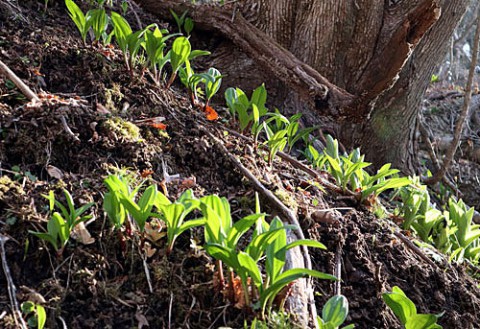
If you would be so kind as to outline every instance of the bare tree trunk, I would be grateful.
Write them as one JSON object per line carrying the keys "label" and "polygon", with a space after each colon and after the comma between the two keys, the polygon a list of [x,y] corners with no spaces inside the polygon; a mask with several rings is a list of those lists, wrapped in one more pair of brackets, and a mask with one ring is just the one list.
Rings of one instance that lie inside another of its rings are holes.
{"label": "bare tree trunk", "polygon": [[[363,114],[361,120],[353,115],[337,125],[338,135],[345,144],[351,146],[361,146],[368,159],[379,165],[389,162],[408,173],[414,172],[416,165],[416,148],[415,144],[416,122],[420,109],[421,101],[436,65],[443,59],[451,36],[469,4],[469,0],[449,1],[339,1],[332,0],[316,1],[301,0],[272,2],[264,0],[248,0],[259,4],[258,11],[260,18],[255,24],[286,47],[299,59],[311,66],[337,86],[361,99],[352,110]],[[292,112],[308,112],[300,98],[290,94],[286,96]],[[282,16],[285,8],[293,8],[292,13]],[[292,41],[286,41],[284,36],[291,33]],[[309,118],[317,116],[314,111]],[[278,25],[278,21],[287,23]]]}
{"label": "bare tree trunk", "polygon": [[416,143],[417,119],[420,112],[422,99],[436,67],[444,58],[448,50],[450,38],[456,26],[460,21],[470,1],[451,1],[445,0],[441,2],[442,18],[429,31],[412,54],[394,86],[379,98],[369,120],[359,125],[350,126],[346,125],[342,128],[342,140],[349,141],[349,145],[361,146],[369,161],[373,161],[378,165],[391,162],[396,168],[400,168],[407,173],[414,173],[416,166]]}

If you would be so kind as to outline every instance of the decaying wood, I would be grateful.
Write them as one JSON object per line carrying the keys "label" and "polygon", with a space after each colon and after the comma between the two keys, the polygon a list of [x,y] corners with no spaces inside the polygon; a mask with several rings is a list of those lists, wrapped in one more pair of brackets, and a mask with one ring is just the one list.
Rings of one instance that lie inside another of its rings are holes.
{"label": "decaying wood", "polygon": [[[220,148],[222,152],[243,175],[252,183],[254,187],[269,203],[274,208],[279,212],[280,216],[287,224],[296,226],[298,228],[292,231],[294,235],[288,234],[287,238],[292,241],[297,239],[301,240],[305,238],[299,222],[296,215],[288,208],[268,189],[256,178],[254,174],[243,165],[225,146],[220,140],[204,127],[200,126],[200,130],[212,140],[216,146]],[[305,329],[308,325],[309,319],[308,309],[310,308],[310,315],[314,323],[316,318],[317,313],[314,301],[313,289],[309,280],[301,279],[296,282],[292,288],[294,293],[287,297],[287,305],[295,316],[298,325]],[[287,255],[286,268],[305,268],[312,269],[311,261],[307,246],[300,247],[292,248]]]}

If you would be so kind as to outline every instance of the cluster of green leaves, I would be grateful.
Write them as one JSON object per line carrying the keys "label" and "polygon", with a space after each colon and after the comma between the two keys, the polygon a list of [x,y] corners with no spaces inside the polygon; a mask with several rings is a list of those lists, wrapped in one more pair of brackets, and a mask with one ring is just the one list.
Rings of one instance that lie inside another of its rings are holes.
{"label": "cluster of green leaves", "polygon": [[[189,57],[185,62],[185,65],[179,69],[179,74],[181,82],[187,89],[189,93],[192,105],[196,104],[201,95],[205,97],[205,107],[209,105],[211,98],[217,93],[220,88],[223,76],[221,74],[216,68],[209,68],[206,72],[200,73],[195,73],[191,65],[190,60],[201,55],[208,55],[209,52],[197,50],[191,53]],[[202,83],[204,87],[203,89],[198,86]]]}
{"label": "cluster of green leaves", "polygon": [[399,319],[405,329],[440,329],[443,327],[436,323],[443,314],[419,314],[414,303],[410,300],[400,288],[394,285],[391,292],[387,292],[381,295],[385,302]]}
{"label": "cluster of green leaves", "polygon": [[400,206],[395,211],[395,215],[400,216],[403,220],[402,228],[407,229],[413,229],[420,237],[425,242],[431,244],[444,253],[449,254],[451,260],[461,261],[467,259],[477,264],[480,258],[480,226],[473,223],[474,208],[468,208],[462,200],[456,201],[451,197],[448,202],[448,210],[440,211],[433,206],[430,201],[430,196],[426,186],[421,184],[418,178],[411,178],[414,183],[409,186],[401,188],[398,192],[401,202]]}
{"label": "cluster of green leaves", "polygon": [[372,164],[365,161],[358,148],[354,150],[349,154],[340,155],[338,141],[327,135],[326,138],[327,143],[323,152],[318,152],[311,144],[307,147],[305,154],[314,167],[328,172],[334,177],[337,183],[345,192],[348,188],[354,191],[361,192],[361,199],[365,200],[372,195],[378,196],[383,192],[389,189],[396,189],[411,184],[410,178],[406,177],[398,177],[399,170],[391,168],[391,164],[386,164],[379,169],[375,175],[371,175],[364,169]]}
{"label": "cluster of green leaves", "polygon": [[[67,206],[65,206],[59,201],[55,199],[54,191],[50,191],[48,195],[41,195],[49,201],[49,206],[50,212],[53,212],[47,224],[47,232],[42,232],[28,231],[32,234],[45,241],[50,243],[60,256],[70,237],[71,233],[78,224],[92,218],[92,215],[82,215],[94,204],[93,202],[85,204],[79,208],[75,208],[75,204],[71,195],[67,190],[63,190],[67,202]],[[57,207],[61,211],[59,212],[53,211]]]}
{"label": "cluster of green leaves", "polygon": [[[349,311],[349,307],[347,298],[342,295],[335,295],[328,300],[324,306],[322,310],[322,317],[317,317],[317,321],[319,329],[339,329],[341,325],[345,322]],[[351,329],[355,327],[354,323],[347,326],[341,328],[343,329]]]}
{"label": "cluster of green leaves", "polygon": [[[232,279],[234,273],[240,277],[244,293],[246,305],[253,306],[250,291],[254,292],[252,294],[258,301],[263,315],[267,307],[271,309],[275,298],[284,287],[299,278],[310,275],[318,278],[336,280],[333,276],[318,271],[301,268],[284,270],[287,250],[300,245],[325,249],[325,245],[313,240],[298,240],[288,244],[286,230],[295,228],[284,225],[278,218],[274,218],[269,225],[265,220],[265,214],[260,213],[258,207],[256,213],[243,218],[233,224],[232,222],[228,200],[212,195],[200,198],[202,212],[205,219],[205,249],[210,255],[226,264]],[[239,250],[238,243],[240,238],[254,225],[253,234],[249,242],[243,250]],[[260,265],[260,260],[265,258],[264,266]],[[250,290],[249,285],[250,279],[252,284]],[[263,276],[262,268],[266,269]]]}
{"label": "cluster of green leaves", "polygon": [[146,187],[140,197],[139,192],[144,183],[142,183],[132,188],[127,178],[121,175],[110,175],[103,181],[109,190],[104,197],[103,207],[107,215],[115,229],[121,229],[128,215],[135,221],[135,222],[141,234],[144,232],[146,223],[150,218],[159,218],[165,222],[167,227],[167,254],[171,253],[175,241],[180,234],[189,229],[204,224],[204,220],[200,219],[185,221],[187,216],[194,210],[199,208],[199,202],[194,196],[190,189],[185,192],[173,203],[162,193],[158,191],[155,184]]}
{"label": "cluster of green leaves", "polygon": [[170,10],[171,13],[177,25],[179,33],[182,34],[182,27],[185,32],[187,36],[189,36],[193,30],[194,26],[194,22],[191,18],[187,16],[188,12],[189,11],[184,11],[180,16],[172,10]]}
{"label": "cluster of green leaves", "polygon": [[250,99],[240,88],[228,88],[225,93],[225,99],[231,115],[238,123],[238,127],[242,133],[249,132],[252,136],[256,145],[262,132],[264,133],[264,144],[268,147],[269,153],[268,160],[271,164],[273,159],[278,152],[288,148],[289,153],[298,141],[302,140],[307,141],[310,134],[318,127],[300,128],[300,122],[301,114],[299,113],[288,118],[283,115],[276,108],[274,112],[270,112],[266,106],[267,94],[264,83],[253,91]]}
{"label": "cluster of green leaves", "polygon": [[231,115],[234,120],[238,120],[239,129],[243,133],[250,129],[251,134],[257,138],[262,126],[260,119],[268,113],[268,109],[266,108],[267,92],[263,83],[262,85],[257,88],[253,91],[250,100],[248,97],[240,88],[228,88],[225,92],[225,99]]}
{"label": "cluster of green leaves", "polygon": [[[194,227],[203,226],[205,234],[205,242],[204,249],[213,257],[219,261],[220,266],[218,270],[223,273],[222,264],[228,266],[229,278],[234,278],[235,273],[240,277],[244,293],[246,305],[253,306],[250,293],[249,284],[251,279],[251,287],[263,313],[267,307],[271,310],[274,299],[284,287],[299,278],[309,275],[319,278],[335,280],[333,276],[317,271],[299,268],[285,270],[286,252],[291,248],[302,245],[325,249],[325,245],[313,240],[299,240],[291,243],[287,243],[286,229],[296,229],[292,226],[286,226],[277,217],[269,224],[265,221],[266,214],[260,213],[258,199],[256,213],[245,217],[234,223],[230,211],[230,205],[227,199],[214,195],[205,196],[199,199],[195,198],[191,190],[187,190],[173,203],[156,189],[156,185],[150,185],[140,194],[142,183],[132,188],[128,180],[120,175],[110,175],[104,180],[108,190],[104,197],[104,208],[113,226],[117,229],[121,228],[129,215],[134,219],[140,232],[143,232],[145,225],[149,218],[158,218],[164,221],[167,227],[167,255],[171,252],[176,239],[180,234]],[[239,240],[254,226],[252,238],[242,251],[238,248]],[[203,214],[201,218],[186,220],[188,215],[198,209]],[[229,287],[234,287],[232,281]],[[265,273],[261,273],[264,267]]]}
{"label": "cluster of green leaves", "polygon": [[279,329],[292,329],[296,327],[292,322],[288,313],[281,311],[277,312],[272,310],[268,315],[269,316],[265,319],[254,318],[249,326],[246,320],[244,324],[244,329],[268,329],[272,328]]}
{"label": "cluster of green leaves", "polygon": [[44,307],[31,301],[26,301],[21,304],[21,308],[22,314],[26,317],[27,323],[29,327],[34,328],[43,329],[45,325],[46,321],[46,312]]}
{"label": "cluster of green leaves", "polygon": [[300,128],[300,123],[299,121],[302,115],[299,113],[288,118],[284,116],[277,110],[273,113],[268,113],[266,114],[269,118],[264,121],[262,125],[266,136],[266,143],[269,149],[269,163],[272,163],[273,159],[278,152],[284,150],[288,145],[288,152],[290,152],[296,143],[301,140],[307,143],[309,135],[318,127]]}
{"label": "cluster of green leaves", "polygon": [[69,12],[69,15],[77,27],[81,35],[81,37],[85,45],[88,32],[92,29],[94,36],[94,40],[98,42],[101,38],[104,44],[109,43],[111,38],[111,34],[107,34],[107,30],[109,23],[109,19],[104,8],[91,9],[84,14],[77,4],[72,0],[65,0],[65,3]]}
{"label": "cluster of green leaves", "polygon": [[156,203],[161,213],[160,218],[167,224],[167,255],[171,253],[174,243],[178,236],[185,231],[195,227],[202,226],[206,223],[203,218],[185,221],[186,217],[194,210],[199,209],[200,201],[194,197],[192,190],[187,190],[177,199],[175,203],[171,203],[167,198],[160,193],[163,197],[164,201]]}
{"label": "cluster of green leaves", "polygon": [[[84,14],[73,0],[65,0],[70,16],[80,32],[82,39],[85,43],[88,32],[92,28],[96,41],[102,39],[104,43],[109,43],[114,35],[117,44],[123,54],[125,65],[130,75],[134,76],[136,65],[140,63],[148,69],[149,75],[156,84],[160,85],[165,82],[166,78],[163,73],[163,69],[168,62],[171,66],[171,74],[166,84],[167,89],[171,86],[180,70],[184,71],[186,78],[184,84],[196,93],[196,86],[202,81],[205,86],[205,94],[208,102],[218,90],[221,82],[221,76],[217,70],[211,69],[200,75],[195,75],[191,67],[190,61],[199,56],[211,54],[206,51],[196,50],[192,51],[189,39],[181,35],[181,33],[169,34],[167,30],[161,29],[155,23],[135,32],[126,19],[119,13],[112,11],[110,18],[106,13],[104,8],[93,9]],[[193,21],[189,18],[185,18],[185,13],[180,17],[174,15],[179,25],[184,27],[185,31],[189,34],[193,28]],[[176,37],[170,50],[166,51],[167,45],[167,40]],[[107,31],[110,21],[113,27],[111,32],[107,35]],[[196,77],[188,81],[192,76]]]}

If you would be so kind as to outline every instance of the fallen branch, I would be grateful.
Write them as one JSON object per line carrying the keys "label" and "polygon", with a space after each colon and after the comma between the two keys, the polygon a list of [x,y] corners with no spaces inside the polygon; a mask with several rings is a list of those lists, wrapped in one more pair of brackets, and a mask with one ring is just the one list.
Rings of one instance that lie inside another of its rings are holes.
{"label": "fallen branch", "polygon": [[411,241],[401,233],[395,230],[394,235],[398,238],[411,250],[426,262],[430,265],[435,268],[438,268],[438,265],[435,263],[422,252],[420,248],[419,248]]}
{"label": "fallen branch", "polygon": [[337,280],[334,284],[334,294],[336,295],[340,295],[341,293],[341,277],[342,253],[344,240],[340,239],[337,244],[335,254],[335,268],[334,275],[337,279]]}
{"label": "fallen branch", "polygon": [[30,101],[40,101],[36,93],[33,92],[15,73],[5,64],[0,60],[0,72],[4,74],[7,78],[11,80]]}
{"label": "fallen branch", "polygon": [[61,115],[60,118],[61,121],[64,129],[66,133],[72,137],[75,141],[80,142],[80,140],[72,131],[68,125],[66,121],[66,120],[65,116]]}

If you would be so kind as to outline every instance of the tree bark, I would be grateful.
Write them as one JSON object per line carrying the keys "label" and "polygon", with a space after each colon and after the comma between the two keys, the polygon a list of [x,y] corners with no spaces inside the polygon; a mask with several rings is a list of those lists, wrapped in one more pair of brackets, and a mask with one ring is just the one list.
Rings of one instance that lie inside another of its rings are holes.
{"label": "tree bark", "polygon": [[[369,120],[359,125],[349,126],[343,126],[342,133],[342,140],[349,141],[349,145],[361,146],[366,158],[380,166],[385,163],[392,163],[394,167],[402,169],[406,173],[414,173],[417,166],[416,134],[418,117],[420,113],[423,96],[429,84],[435,69],[444,58],[448,50],[450,37],[465,11],[470,1],[466,0],[452,1],[444,0],[440,4],[443,13],[440,20],[431,28],[413,52],[394,86],[379,98]],[[350,136],[355,136],[354,141]]]}

